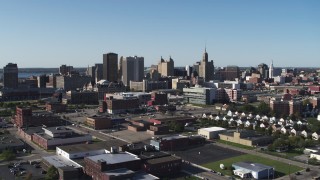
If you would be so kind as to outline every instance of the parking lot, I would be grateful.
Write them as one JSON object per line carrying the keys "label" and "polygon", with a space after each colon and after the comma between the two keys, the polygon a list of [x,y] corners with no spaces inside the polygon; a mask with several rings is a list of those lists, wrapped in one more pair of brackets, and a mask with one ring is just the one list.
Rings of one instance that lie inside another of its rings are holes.
{"label": "parking lot", "polygon": [[183,151],[175,151],[171,153],[177,156],[178,156],[187,161],[200,165],[211,162],[216,161],[222,160],[228,158],[238,156],[243,154],[245,154],[240,152],[220,147],[213,144],[206,144],[206,145],[195,148]]}
{"label": "parking lot", "polygon": [[[28,163],[23,163],[16,167],[5,165],[0,166],[0,175],[1,179],[5,180],[20,179],[24,179],[30,172],[32,175],[32,179],[41,179],[45,177],[45,174],[41,174],[42,172],[42,170],[40,166],[36,167],[34,165],[26,164]],[[10,169],[15,169],[16,174],[15,176],[13,172],[10,172]]]}

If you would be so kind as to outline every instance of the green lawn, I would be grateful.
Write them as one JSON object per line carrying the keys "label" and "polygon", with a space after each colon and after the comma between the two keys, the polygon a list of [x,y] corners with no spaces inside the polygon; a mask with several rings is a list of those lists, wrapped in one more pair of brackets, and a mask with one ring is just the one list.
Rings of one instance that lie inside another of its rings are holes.
{"label": "green lawn", "polygon": [[224,144],[230,145],[236,147],[244,149],[252,150],[256,148],[253,147],[244,145],[235,143],[222,140],[217,140],[217,142]]}
{"label": "green lawn", "polygon": [[[296,172],[301,170],[304,169],[297,166],[291,165],[278,161],[268,159],[253,155],[248,154],[244,154],[246,155],[243,155],[227,159],[202,165],[203,166],[214,170],[222,173],[226,175],[232,175],[232,172],[229,167],[231,167],[232,163],[234,163],[244,161],[258,163],[274,167],[276,172],[275,174],[275,178],[281,177],[290,173]],[[220,169],[220,164],[225,164],[223,165],[229,169],[224,170]]]}
{"label": "green lawn", "polygon": [[288,152],[284,152],[278,153],[280,152],[266,151],[260,151],[265,153],[267,154],[271,154],[272,155],[281,157],[286,158],[292,158],[296,156],[302,155],[303,153],[303,151],[298,149],[291,149],[293,150],[289,150]]}

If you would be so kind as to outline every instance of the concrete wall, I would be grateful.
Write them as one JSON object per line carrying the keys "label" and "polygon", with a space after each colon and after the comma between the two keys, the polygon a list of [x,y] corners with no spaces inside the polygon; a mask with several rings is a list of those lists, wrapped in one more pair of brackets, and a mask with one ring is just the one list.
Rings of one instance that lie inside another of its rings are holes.
{"label": "concrete wall", "polygon": [[78,158],[82,158],[84,157],[97,155],[104,154],[107,152],[109,152],[104,149],[94,150],[90,151],[86,151],[82,152],[74,153],[71,154],[65,151],[64,151],[58,147],[56,147],[56,154],[64,157],[68,159]]}
{"label": "concrete wall", "polygon": [[231,142],[244,145],[248,146],[252,146],[252,141],[247,139],[242,139],[240,138],[240,134],[236,134],[233,136],[228,136],[223,134],[219,134],[220,139],[222,140]]}

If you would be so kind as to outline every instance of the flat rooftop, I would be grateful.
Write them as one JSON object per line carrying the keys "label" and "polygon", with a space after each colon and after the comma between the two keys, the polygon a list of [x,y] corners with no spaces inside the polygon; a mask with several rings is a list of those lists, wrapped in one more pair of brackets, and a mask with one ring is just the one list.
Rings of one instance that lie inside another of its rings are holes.
{"label": "flat rooftop", "polygon": [[160,118],[152,118],[159,121],[167,122],[165,121],[173,121],[188,120],[195,120],[197,119],[193,117],[183,116],[177,116],[175,117]]}
{"label": "flat rooftop", "polygon": [[171,140],[178,139],[187,138],[187,136],[178,135],[174,135],[172,136],[162,137],[162,140]]}
{"label": "flat rooftop", "polygon": [[120,168],[122,169],[118,169],[107,171],[102,172],[105,174],[108,174],[110,176],[116,176],[114,177],[130,174],[134,174],[134,171],[124,168]]}
{"label": "flat rooftop", "polygon": [[147,160],[147,163],[152,164],[157,164],[162,163],[169,162],[177,160],[181,160],[181,158],[179,158],[172,156],[164,156],[166,157],[162,157],[153,159]]}
{"label": "flat rooftop", "polygon": [[122,153],[121,151],[120,153],[116,153],[114,154],[110,153],[86,157],[89,159],[95,162],[96,163],[98,163],[98,161],[104,161],[108,163],[106,164],[114,164],[126,162],[130,161],[141,160],[137,156],[127,152]]}
{"label": "flat rooftop", "polygon": [[35,133],[40,133],[45,131],[42,129],[42,126],[37,126],[39,127],[32,127],[22,128],[25,133],[29,135],[31,135]]}
{"label": "flat rooftop", "polygon": [[144,152],[139,155],[139,156],[142,160],[147,159],[151,159],[163,157],[168,156],[170,156],[170,154],[164,153],[160,151],[155,151],[153,152]]}
{"label": "flat rooftop", "polygon": [[60,156],[54,155],[56,156],[52,156],[42,157],[42,158],[49,163],[57,168],[63,167],[67,167],[68,166],[77,168],[81,167],[81,166],[72,161],[68,159],[63,157],[64,156]]}
{"label": "flat rooftop", "polygon": [[47,130],[53,133],[65,133],[74,132],[70,129],[62,126],[59,126],[55,127],[50,127],[44,128],[42,129]]}
{"label": "flat rooftop", "polygon": [[20,147],[24,146],[24,143],[19,139],[14,136],[9,134],[4,134],[6,135],[1,135],[0,138],[0,149],[5,149],[9,147],[17,147],[22,146]]}
{"label": "flat rooftop", "polygon": [[273,167],[258,163],[244,162],[238,162],[231,165],[233,165],[238,166],[244,169],[253,171],[258,172],[256,171],[261,171],[267,169],[272,169]]}
{"label": "flat rooftop", "polygon": [[103,172],[103,173],[109,175],[107,176],[112,176],[120,178],[121,176],[126,175],[133,175],[129,178],[125,178],[125,179],[136,180],[158,180],[159,178],[150,174],[148,174],[142,171],[135,172],[131,170],[124,168],[120,168],[122,169],[117,169]]}
{"label": "flat rooftop", "polygon": [[109,151],[112,149],[110,148],[115,146],[118,147],[129,144],[125,142],[120,140],[114,139],[109,139],[111,140],[96,143],[90,144],[78,144],[62,146],[57,147],[64,151],[70,154],[82,152],[95,151],[93,150],[105,149]]}
{"label": "flat rooftop", "polygon": [[132,180],[158,180],[161,179],[151,174],[148,174],[142,171],[140,171],[136,173],[131,179]]}
{"label": "flat rooftop", "polygon": [[227,129],[220,127],[210,127],[208,128],[201,128],[201,130],[210,131],[208,132],[218,131],[222,131]]}
{"label": "flat rooftop", "polygon": [[36,133],[37,135],[42,137],[43,138],[47,140],[51,140],[54,139],[56,140],[61,139],[65,139],[79,137],[84,137],[89,135],[87,134],[80,134],[73,132],[71,136],[63,137],[53,137],[44,133]]}

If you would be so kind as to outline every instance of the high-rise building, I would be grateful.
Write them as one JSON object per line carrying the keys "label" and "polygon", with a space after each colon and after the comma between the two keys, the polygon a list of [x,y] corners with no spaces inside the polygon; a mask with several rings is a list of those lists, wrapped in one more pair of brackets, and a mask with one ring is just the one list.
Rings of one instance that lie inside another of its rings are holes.
{"label": "high-rise building", "polygon": [[273,78],[274,75],[272,74],[274,74],[273,71],[274,73],[273,62],[272,60],[270,67],[269,68],[269,78]]}
{"label": "high-rise building", "polygon": [[103,64],[95,64],[95,83],[96,83],[102,79],[103,79]]}
{"label": "high-rise building", "polygon": [[59,69],[59,73],[62,75],[66,75],[71,74],[71,73],[73,70],[73,66],[61,65]]}
{"label": "high-rise building", "polygon": [[207,82],[214,79],[214,68],[213,61],[212,59],[209,63],[208,58],[208,54],[205,48],[205,52],[204,52],[202,61],[200,62],[199,69],[199,77],[203,77],[206,82]]}
{"label": "high-rise building", "polygon": [[133,57],[130,56],[123,59],[122,66],[122,80],[125,85],[128,86],[130,85],[130,81],[142,81],[144,76],[144,58],[135,56]]}
{"label": "high-rise building", "polygon": [[263,79],[270,77],[268,76],[269,70],[268,66],[266,64],[262,63],[258,65],[258,71],[260,72],[262,80]]}
{"label": "high-rise building", "polygon": [[95,83],[95,78],[96,80],[95,76],[95,72],[96,66],[88,66],[86,73],[86,75],[91,77],[91,82],[94,83]]}
{"label": "high-rise building", "polygon": [[174,62],[172,58],[171,57],[170,55],[169,61],[166,61],[161,57],[160,63],[159,61],[158,66],[158,71],[163,77],[174,76]]}
{"label": "high-rise building", "polygon": [[186,65],[185,69],[187,73],[187,76],[190,77],[191,77],[191,75],[193,71],[193,67],[192,67],[188,65]]}
{"label": "high-rise building", "polygon": [[8,63],[3,69],[3,84],[5,88],[18,88],[18,68],[17,64],[12,63]]}
{"label": "high-rise building", "polygon": [[123,74],[122,73],[122,69],[123,59],[124,59],[122,55],[119,60],[118,73],[118,78],[121,82],[123,78],[122,76]]}
{"label": "high-rise building", "polygon": [[103,79],[107,80],[111,82],[118,81],[118,54],[114,53],[106,53],[108,54],[103,54]]}
{"label": "high-rise building", "polygon": [[37,77],[37,79],[38,87],[41,88],[46,88],[46,84],[48,80],[48,77],[44,74]]}

